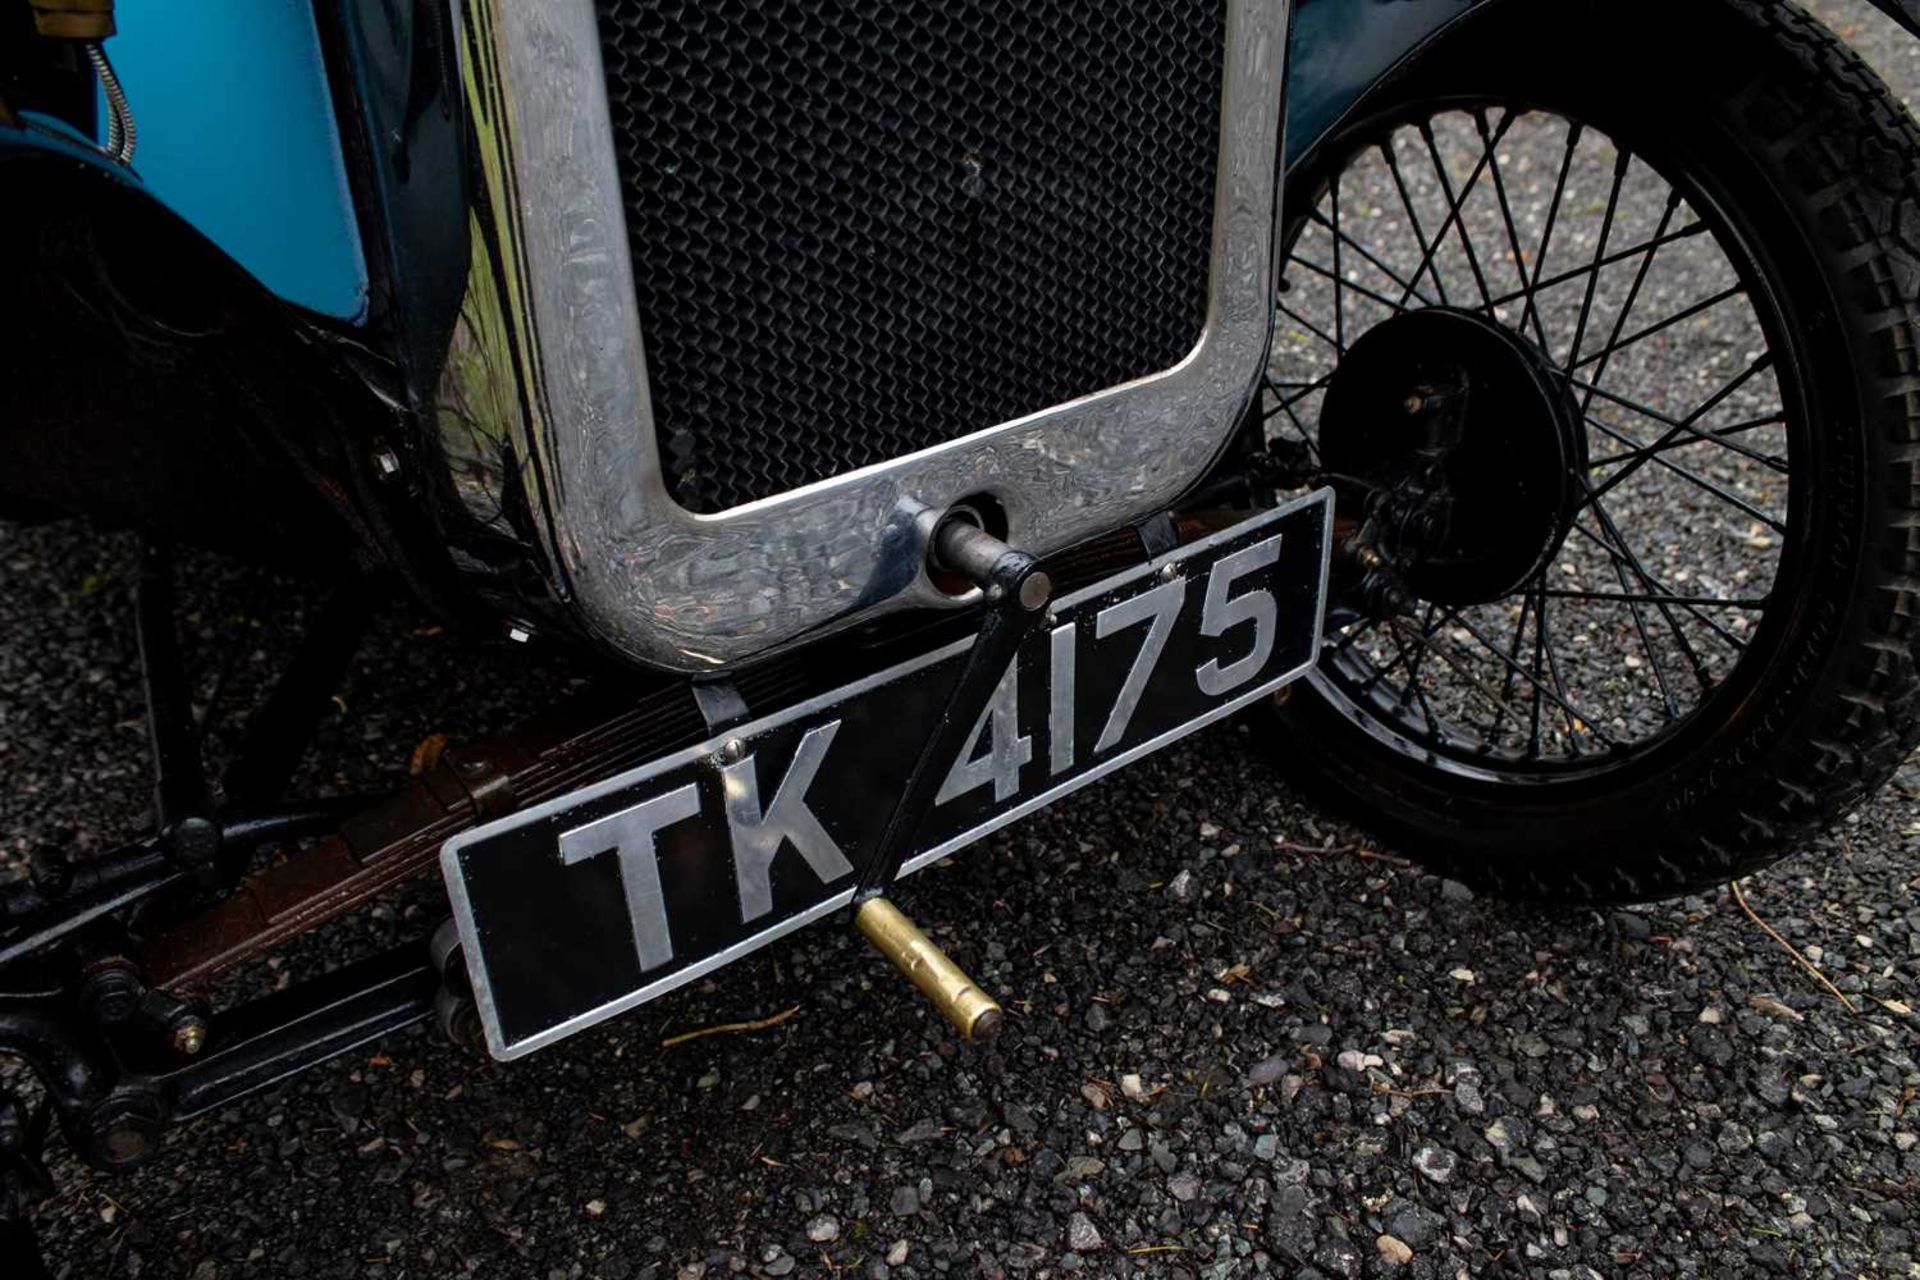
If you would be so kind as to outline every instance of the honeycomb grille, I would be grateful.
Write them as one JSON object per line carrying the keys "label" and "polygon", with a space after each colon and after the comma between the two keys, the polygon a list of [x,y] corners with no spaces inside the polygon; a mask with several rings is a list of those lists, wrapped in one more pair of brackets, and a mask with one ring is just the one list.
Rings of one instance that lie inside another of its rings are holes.
{"label": "honeycomb grille", "polygon": [[1199,340],[1206,309],[1224,38],[1224,5],[1203,0],[870,0],[597,0],[600,30],[660,447],[670,493],[693,511],[713,512],[902,455],[1171,366]]}

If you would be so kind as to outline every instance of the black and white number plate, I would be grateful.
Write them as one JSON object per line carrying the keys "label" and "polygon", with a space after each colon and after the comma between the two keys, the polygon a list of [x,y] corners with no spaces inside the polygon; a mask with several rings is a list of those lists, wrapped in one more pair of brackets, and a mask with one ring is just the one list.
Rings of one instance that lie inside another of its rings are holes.
{"label": "black and white number plate", "polygon": [[[849,903],[856,869],[875,845],[970,645],[963,640],[633,771],[457,836],[442,849],[442,864],[491,1051],[499,1059],[515,1058],[672,989]],[[1058,601],[1010,666],[967,749],[953,762],[902,876],[1086,783],[1259,698],[1309,670],[1317,659],[1329,544],[1330,495],[1323,491]]]}

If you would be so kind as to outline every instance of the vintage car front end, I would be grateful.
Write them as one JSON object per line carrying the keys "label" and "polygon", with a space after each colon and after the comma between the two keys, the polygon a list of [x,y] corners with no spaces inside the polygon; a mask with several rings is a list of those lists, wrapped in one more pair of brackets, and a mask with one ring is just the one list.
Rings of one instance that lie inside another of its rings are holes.
{"label": "vintage car front end", "polygon": [[484,174],[469,287],[438,399],[440,443],[476,520],[520,514],[516,535],[537,539],[550,586],[600,642],[647,666],[710,673],[887,612],[963,605],[925,571],[932,530],[955,503],[984,512],[1007,541],[1041,557],[1166,509],[1221,455],[1260,383],[1269,327],[1286,7],[1266,4],[976,13],[966,5],[697,8],[588,2],[535,6],[475,4],[468,10],[464,77]]}
{"label": "vintage car front end", "polygon": [[[143,533],[134,610],[156,780],[150,832],[84,858],[40,850],[0,895],[0,1044],[34,1068],[47,1102],[32,1125],[0,1089],[0,1227],[30,1183],[49,1124],[104,1169],[149,1158],[164,1127],[430,1016],[454,1039],[513,1059],[664,994],[809,924],[856,926],[971,1040],[998,1029],[1000,1008],[888,900],[901,879],[1174,741],[1243,711],[1275,754],[1427,865],[1488,891],[1595,903],[1695,892],[1766,865],[1883,782],[1920,735],[1915,255],[1900,214],[1919,200],[1920,131],[1837,39],[1786,0],[1469,0],[1021,3],[1014,0],[290,0],[0,0],[0,482],[0,517],[78,516]],[[401,596],[470,638],[581,673],[579,696],[477,741],[417,743],[394,796],[286,798],[375,604]],[[339,587],[216,775],[175,622],[173,543],[202,542],[320,575]],[[237,967],[436,868],[446,889],[431,933],[269,1000],[234,1004],[221,984]],[[1912,3],[1875,0],[1915,29]]]}

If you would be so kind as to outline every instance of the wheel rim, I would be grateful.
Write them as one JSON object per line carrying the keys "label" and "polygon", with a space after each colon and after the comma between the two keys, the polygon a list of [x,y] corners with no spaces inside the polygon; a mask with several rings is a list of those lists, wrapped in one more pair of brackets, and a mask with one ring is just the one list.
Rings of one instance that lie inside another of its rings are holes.
{"label": "wheel rim", "polygon": [[1557,370],[1586,430],[1573,517],[1552,557],[1512,595],[1465,607],[1418,599],[1397,619],[1347,621],[1330,633],[1314,683],[1325,701],[1396,752],[1454,772],[1501,781],[1558,781],[1650,761],[1705,730],[1748,678],[1777,622],[1796,539],[1805,523],[1793,471],[1807,448],[1788,335],[1757,257],[1704,185],[1669,157],[1652,164],[1601,130],[1557,112],[1489,101],[1451,102],[1402,111],[1352,130],[1292,221],[1263,411],[1270,440],[1319,462],[1321,413],[1339,358],[1376,325],[1428,307],[1475,313],[1517,334]]}

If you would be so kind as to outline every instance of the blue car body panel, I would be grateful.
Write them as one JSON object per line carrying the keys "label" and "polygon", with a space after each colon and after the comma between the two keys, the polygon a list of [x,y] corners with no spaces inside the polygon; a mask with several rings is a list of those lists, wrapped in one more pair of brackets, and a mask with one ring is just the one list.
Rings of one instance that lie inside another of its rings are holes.
{"label": "blue car body panel", "polygon": [[[361,322],[369,311],[369,273],[312,0],[119,0],[118,34],[106,44],[130,100],[139,132],[132,180],[225,251],[269,290],[288,302],[336,319]],[[1386,73],[1475,4],[1477,0],[1296,0],[1292,24],[1286,159],[1295,163]],[[467,229],[460,219],[447,218],[448,254],[415,243],[415,261],[436,261],[463,247]],[[0,139],[0,144],[58,146],[43,133]],[[402,261],[395,291],[404,295],[410,283]],[[365,68],[358,68],[355,87],[366,89]],[[443,234],[422,226],[413,237]],[[347,0],[376,7],[379,0]]]}
{"label": "blue car body panel", "polygon": [[272,292],[289,302],[337,319],[360,320],[367,312],[368,275],[311,0],[118,0],[118,33],[105,44],[131,104],[139,136],[133,166],[146,190],[213,241]]}

